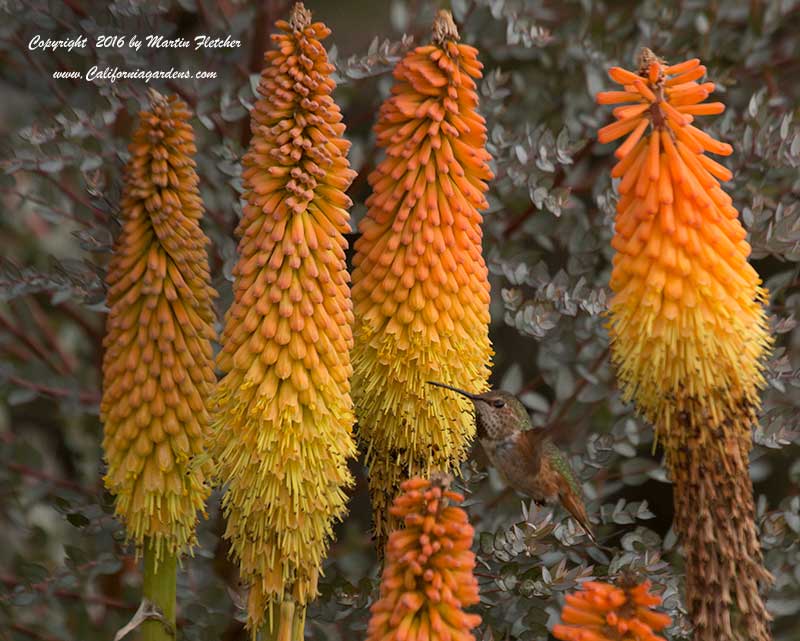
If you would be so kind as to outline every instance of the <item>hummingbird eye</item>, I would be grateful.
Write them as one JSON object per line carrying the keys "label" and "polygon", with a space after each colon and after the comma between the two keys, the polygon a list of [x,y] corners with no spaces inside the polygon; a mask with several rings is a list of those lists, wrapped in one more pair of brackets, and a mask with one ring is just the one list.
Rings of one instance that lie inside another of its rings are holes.
{"label": "hummingbird eye", "polygon": [[492,402],[493,407],[498,408],[502,408],[505,406],[505,402],[501,399],[497,399]]}

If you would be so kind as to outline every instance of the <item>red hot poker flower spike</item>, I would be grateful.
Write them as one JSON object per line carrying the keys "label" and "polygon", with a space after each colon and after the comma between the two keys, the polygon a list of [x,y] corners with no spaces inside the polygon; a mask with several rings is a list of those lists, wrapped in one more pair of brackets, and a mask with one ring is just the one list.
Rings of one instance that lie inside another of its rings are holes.
{"label": "red hot poker flower spike", "polygon": [[402,492],[395,500],[390,512],[406,527],[390,534],[386,550],[385,568],[382,576],[380,599],[372,606],[367,641],[474,641],[470,631],[481,622],[480,616],[463,612],[464,608],[479,601],[477,580],[474,576],[475,557],[471,549],[474,532],[463,509],[454,505],[464,500],[462,496],[447,489],[449,478],[441,474],[430,481],[417,477],[401,484]]}

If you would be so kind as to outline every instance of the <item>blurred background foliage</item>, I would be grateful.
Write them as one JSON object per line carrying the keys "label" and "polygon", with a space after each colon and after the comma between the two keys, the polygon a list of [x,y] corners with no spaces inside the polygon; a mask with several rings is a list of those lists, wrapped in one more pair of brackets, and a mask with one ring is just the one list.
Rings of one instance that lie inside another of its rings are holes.
{"label": "blurred background foliage", "polygon": [[[478,47],[486,71],[480,89],[495,174],[484,229],[493,296],[494,386],[520,394],[537,425],[554,425],[581,478],[607,551],[591,548],[562,511],[530,505],[506,491],[478,452],[465,466],[462,486],[476,531],[483,639],[546,639],[564,593],[584,577],[614,575],[626,569],[642,570],[654,581],[675,621],[668,635],[676,640],[688,635],[681,599],[682,555],[673,533],[671,486],[652,447],[652,430],[620,402],[609,361],[604,324],[615,196],[609,175],[611,147],[595,143],[594,131],[611,120],[609,110],[594,105],[593,93],[610,86],[604,71],[611,65],[631,66],[641,45],[672,61],[700,56],[728,109],[723,116],[707,120],[710,133],[733,144],[731,193],[750,234],[755,265],[769,287],[771,322],[779,341],[767,368],[769,382],[752,462],[762,544],[775,582],[768,601],[777,640],[800,639],[800,331],[795,320],[800,307],[800,113],[800,3],[790,0],[638,2],[499,0],[307,0],[307,6],[334,31],[326,44],[337,69],[336,98],[343,110],[356,178],[350,190],[354,230],[369,192],[366,178],[378,159],[371,127],[391,84],[390,68],[413,44],[427,41],[435,10],[451,7],[465,41]],[[0,0],[0,249],[0,558],[0,639],[107,640],[131,617],[138,604],[141,574],[103,491],[98,411],[105,266],[118,225],[118,201],[128,139],[146,94],[144,81],[92,82],[52,79],[53,71],[104,68],[216,70],[216,80],[153,81],[157,90],[178,93],[194,108],[205,219],[220,316],[229,304],[241,186],[239,162],[249,138],[248,109],[274,20],[287,16],[287,1]],[[379,579],[369,532],[369,508],[363,469],[354,462],[358,482],[325,567],[321,596],[310,612],[307,633],[313,639],[361,639]],[[179,622],[184,639],[243,639],[236,570],[228,561],[215,493],[199,530],[200,545],[179,574]],[[96,35],[191,37],[202,34],[240,39],[240,49],[135,50],[93,47]],[[35,34],[52,39],[88,35],[87,48],[46,54],[26,47]]]}

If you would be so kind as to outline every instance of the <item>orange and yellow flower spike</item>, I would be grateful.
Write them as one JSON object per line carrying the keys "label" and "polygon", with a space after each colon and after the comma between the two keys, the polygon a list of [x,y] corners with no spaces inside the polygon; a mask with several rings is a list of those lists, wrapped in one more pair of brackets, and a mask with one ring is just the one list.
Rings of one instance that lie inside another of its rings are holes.
{"label": "orange and yellow flower spike", "polygon": [[613,356],[623,393],[653,423],[675,485],[676,525],[687,554],[687,603],[698,641],[729,637],[734,616],[754,640],[769,640],[768,617],[758,589],[771,579],[763,564],[755,529],[752,490],[747,461],[759,402],[759,389],[764,386],[763,363],[772,342],[763,305],[767,295],[756,272],[746,260],[751,251],[734,205],[719,183],[733,178],[729,169],[705,154],[731,155],[732,147],[709,136],[695,125],[695,118],[723,112],[723,104],[703,102],[715,88],[712,82],[700,82],[706,70],[696,58],[670,67],[645,48],[637,73],[615,67],[608,74],[623,90],[598,93],[599,104],[615,104],[616,122],[600,129],[597,137],[603,144],[627,136],[615,153],[618,160],[610,175],[620,179],[615,230],[609,328]]}
{"label": "orange and yellow flower spike", "polygon": [[163,555],[178,555],[194,542],[197,519],[210,492],[208,462],[202,462],[208,428],[207,401],[215,382],[211,341],[215,338],[213,300],[217,293],[211,288],[206,246],[209,242],[199,225],[203,210],[193,156],[196,151],[188,106],[174,95],[168,99],[152,91],[151,109],[140,113],[140,124],[129,147],[131,156],[125,172],[121,205],[122,231],[117,240],[108,270],[107,318],[103,367],[103,394],[100,410],[104,428],[103,446],[108,466],[104,484],[115,497],[115,512],[125,523],[128,536],[140,550],[145,544],[155,552],[156,563]]}
{"label": "orange and yellow flower spike", "polygon": [[[686,411],[702,425],[708,412],[717,422],[729,416],[748,429],[755,418],[752,409],[758,405],[758,389],[764,384],[762,359],[770,342],[762,302],[766,296],[757,273],[746,260],[751,250],[730,198],[720,187],[719,180],[731,180],[730,170],[704,154],[730,155],[732,148],[693,126],[695,116],[722,112],[722,103],[700,104],[714,88],[713,83],[695,82],[706,72],[697,59],[669,67],[649,55],[644,60],[640,75],[615,67],[609,71],[611,78],[624,86],[624,91],[601,92],[596,98],[600,104],[634,103],[613,109],[618,121],[599,130],[598,139],[604,143],[628,136],[614,154],[620,160],[612,170],[612,177],[621,178],[613,247],[617,250],[610,284],[614,294],[610,306],[613,355],[624,391],[656,426],[661,439],[681,438],[684,431],[678,417]],[[743,402],[751,409],[742,413]]]}
{"label": "orange and yellow flower spike", "polygon": [[218,366],[225,374],[216,391],[213,407],[214,455],[227,490],[223,502],[228,525],[225,534],[240,565],[241,578],[250,586],[247,623],[254,637],[263,625],[280,638],[301,639],[306,604],[317,596],[317,578],[332,535],[332,523],[344,514],[347,499],[345,491],[352,481],[346,462],[356,452],[351,430],[354,420],[350,390],[353,315],[345,259],[350,201],[344,193],[355,176],[345,157],[349,149],[339,108],[332,99],[334,70],[320,41],[331,33],[323,23],[311,23],[311,14],[297,2],[288,21],[277,21],[276,49],[268,52],[251,118],[253,136],[242,166],[246,201],[238,229],[240,258],[235,268],[234,301],[227,314]]}
{"label": "orange and yellow flower spike", "polygon": [[431,481],[415,477],[401,484],[401,493],[395,500],[390,513],[406,527],[389,534],[379,599],[371,608],[372,615],[368,626],[367,641],[444,641],[452,639],[475,641],[471,630],[481,623],[480,615],[465,613],[462,609],[479,602],[478,583],[474,575],[475,557],[471,549],[474,533],[464,510],[455,504],[463,502],[463,496],[448,490],[449,477],[436,474]]}
{"label": "orange and yellow flower spike", "polygon": [[663,637],[655,634],[671,624],[671,618],[666,614],[653,611],[653,607],[661,604],[661,598],[650,593],[650,582],[635,583],[622,581],[620,587],[604,582],[590,581],[582,584],[578,591],[566,595],[561,617],[563,624],[556,624],[553,628],[553,636],[562,641],[664,641]]}
{"label": "orange and yellow flower spike", "polygon": [[107,316],[103,363],[103,391],[100,412],[104,428],[103,448],[108,469],[103,481],[115,500],[115,513],[125,524],[128,537],[144,555],[143,597],[156,605],[164,619],[142,623],[142,637],[151,641],[171,639],[166,627],[175,625],[177,560],[195,541],[198,512],[206,513],[204,505],[210,491],[210,463],[205,452],[208,429],[207,403],[215,381],[211,341],[215,339],[213,299],[206,248],[208,241],[200,226],[203,209],[193,157],[196,151],[189,109],[176,95],[167,99],[151,89],[149,110],[140,113],[140,122],[129,148],[131,157],[126,167],[120,208],[122,227],[107,271]]}
{"label": "orange and yellow flower spike", "polygon": [[431,395],[427,380],[439,380],[477,391],[486,389],[492,353],[488,335],[490,297],[487,269],[481,253],[481,208],[488,206],[484,196],[490,177],[484,120],[477,112],[476,79],[482,68],[474,48],[457,42],[458,34],[449,12],[441,11],[434,23],[433,44],[415,48],[395,67],[392,94],[382,105],[376,127],[377,143],[387,154],[368,179],[374,191],[367,200],[368,212],[359,227],[362,235],[355,245],[353,292],[356,314],[353,387],[360,439],[366,456],[379,552],[393,524],[387,511],[403,480],[411,476],[429,474],[431,469],[456,470],[466,454],[475,426],[465,401],[454,395]]}

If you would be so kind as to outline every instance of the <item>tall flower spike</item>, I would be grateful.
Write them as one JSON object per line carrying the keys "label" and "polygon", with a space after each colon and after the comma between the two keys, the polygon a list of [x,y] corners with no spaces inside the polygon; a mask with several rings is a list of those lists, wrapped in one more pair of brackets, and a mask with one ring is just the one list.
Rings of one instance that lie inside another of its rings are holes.
{"label": "tall flower spike", "polygon": [[477,578],[473,575],[475,557],[471,550],[474,532],[463,509],[454,505],[463,501],[463,496],[447,489],[449,478],[440,474],[430,481],[418,478],[402,482],[402,491],[390,509],[393,515],[403,523],[406,528],[392,532],[389,537],[379,599],[372,606],[367,641],[446,641],[451,639],[474,640],[470,630],[480,624],[480,616],[463,612],[463,608],[479,602]]}
{"label": "tall flower spike", "polygon": [[622,580],[620,587],[601,582],[584,582],[577,592],[566,595],[561,617],[564,624],[556,624],[553,628],[553,636],[562,641],[664,641],[664,638],[655,634],[671,624],[669,615],[653,611],[652,607],[660,605],[661,598],[649,592],[651,582],[647,581],[638,584],[632,581]]}
{"label": "tall flower spike", "polygon": [[109,265],[107,304],[109,308],[103,365],[104,388],[100,411],[104,427],[103,445],[108,466],[104,484],[115,497],[115,512],[126,524],[128,536],[141,548],[147,538],[158,560],[164,554],[177,555],[194,541],[198,510],[202,511],[211,488],[206,481],[208,464],[202,462],[208,421],[206,403],[215,381],[211,342],[215,338],[212,300],[216,295],[210,284],[206,246],[209,242],[199,226],[203,210],[193,156],[196,150],[187,106],[175,96],[167,99],[151,91],[152,109],[140,113],[140,124],[129,147],[131,157],[126,168],[121,206],[122,229]]}
{"label": "tall flower spike", "polygon": [[763,378],[763,360],[771,344],[762,303],[767,298],[758,275],[746,260],[751,250],[730,197],[720,187],[719,180],[730,180],[732,172],[704,154],[729,155],[733,150],[693,125],[695,117],[722,113],[724,104],[703,102],[714,88],[713,82],[698,83],[706,71],[696,58],[670,67],[645,48],[637,74],[614,66],[608,73],[624,90],[598,93],[600,104],[620,104],[613,111],[618,121],[599,130],[598,140],[605,143],[628,135],[615,153],[619,161],[611,171],[620,182],[613,246],[616,250],[611,278],[610,331],[613,357],[625,397],[635,399],[640,410],[654,425],[675,484],[676,524],[687,554],[687,603],[698,641],[731,637],[733,627],[741,625],[753,640],[769,640],[768,617],[758,589],[771,579],[763,564],[756,533],[748,457]]}
{"label": "tall flower spike", "polygon": [[486,389],[492,352],[488,334],[490,296],[487,270],[481,252],[481,216],[478,210],[487,206],[484,194],[490,174],[484,120],[478,113],[474,79],[481,76],[475,48],[457,43],[458,34],[449,12],[441,11],[434,23],[434,43],[414,49],[395,67],[392,94],[382,105],[376,127],[377,143],[387,154],[368,179],[374,191],[367,200],[368,212],[360,224],[361,236],[355,245],[353,292],[355,306],[354,393],[360,441],[364,442],[379,553],[393,524],[387,512],[402,480],[414,475],[428,475],[431,469],[455,470],[463,459],[474,429],[466,401],[454,395],[430,395],[426,380],[439,380],[476,390]]}
{"label": "tall flower spike", "polygon": [[242,164],[246,203],[238,229],[240,258],[235,268],[234,302],[227,314],[218,366],[226,374],[218,386],[213,405],[214,451],[221,480],[228,484],[223,503],[227,521],[226,535],[240,564],[241,577],[250,587],[247,623],[254,636],[264,623],[300,640],[306,604],[317,595],[317,579],[332,533],[332,523],[345,512],[346,488],[352,481],[346,462],[356,451],[351,431],[354,420],[349,388],[352,311],[345,260],[350,200],[344,195],[354,176],[345,157],[350,145],[345,139],[341,113],[331,96],[335,85],[330,76],[334,70],[320,41],[331,33],[322,23],[311,23],[311,14],[297,2],[288,21],[277,21],[276,50],[268,51],[251,117],[252,139]]}

